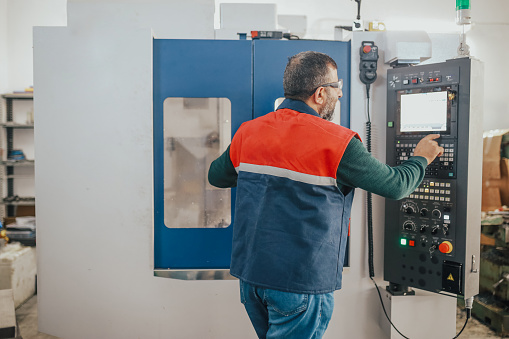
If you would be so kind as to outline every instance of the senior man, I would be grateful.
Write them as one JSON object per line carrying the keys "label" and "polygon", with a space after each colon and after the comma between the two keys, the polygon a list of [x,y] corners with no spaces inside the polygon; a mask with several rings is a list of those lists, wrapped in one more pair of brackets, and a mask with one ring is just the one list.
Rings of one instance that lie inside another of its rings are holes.
{"label": "senior man", "polygon": [[342,80],[338,78],[337,65],[333,59],[322,53],[307,51],[291,57],[285,69],[283,81],[285,100],[275,111],[241,125],[227,150],[210,165],[209,182],[216,187],[237,187],[230,273],[240,280],[240,298],[259,338],[321,338],[329,323],[334,305],[333,292],[341,288],[342,273],[354,188],[358,187],[387,198],[400,199],[412,193],[423,179],[426,166],[442,153],[443,149],[434,140],[440,135],[428,135],[419,142],[412,157],[397,167],[391,167],[378,161],[367,152],[356,132],[331,122],[336,102],[342,95]]}

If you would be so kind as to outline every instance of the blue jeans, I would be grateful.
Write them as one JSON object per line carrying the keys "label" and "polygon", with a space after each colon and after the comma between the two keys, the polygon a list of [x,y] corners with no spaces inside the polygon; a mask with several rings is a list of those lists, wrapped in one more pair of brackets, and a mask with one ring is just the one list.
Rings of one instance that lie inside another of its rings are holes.
{"label": "blue jeans", "polygon": [[240,280],[240,289],[241,301],[244,305],[250,319],[259,338],[263,338],[274,339],[279,338],[290,339],[317,339],[322,337],[327,327],[332,315],[334,304],[334,299],[333,292],[324,294],[299,294],[258,287]]}

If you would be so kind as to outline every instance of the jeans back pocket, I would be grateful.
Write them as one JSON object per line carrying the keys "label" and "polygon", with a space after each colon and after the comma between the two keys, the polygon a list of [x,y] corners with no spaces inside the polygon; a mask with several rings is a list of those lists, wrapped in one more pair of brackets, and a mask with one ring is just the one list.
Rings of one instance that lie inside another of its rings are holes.
{"label": "jeans back pocket", "polygon": [[288,292],[279,291],[270,289],[266,289],[264,295],[264,300],[266,304],[272,306],[274,310],[284,316],[288,316],[296,314],[304,311],[307,309],[309,296],[308,294],[300,294]]}

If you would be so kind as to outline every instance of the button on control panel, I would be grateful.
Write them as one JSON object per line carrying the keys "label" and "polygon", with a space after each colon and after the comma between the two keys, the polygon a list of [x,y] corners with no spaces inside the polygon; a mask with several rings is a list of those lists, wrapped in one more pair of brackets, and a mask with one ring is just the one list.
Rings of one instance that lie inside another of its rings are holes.
{"label": "button on control panel", "polygon": [[[456,169],[455,165],[456,161],[456,144],[453,140],[445,142],[439,143],[440,146],[444,148],[444,152],[442,156],[435,159],[432,163],[428,165],[425,171],[425,177],[451,179],[456,177]],[[414,155],[414,151],[418,141],[409,141],[405,140],[403,141],[399,141],[396,145],[396,165],[400,165]]]}
{"label": "button on control panel", "polygon": [[[456,199],[456,184],[454,180],[429,179],[425,178],[416,190],[407,197],[401,200],[399,216],[399,222],[401,226],[399,239],[405,239],[405,245],[402,246],[425,253],[431,257],[442,256],[448,257],[454,254],[454,248],[456,228],[456,208],[454,202]],[[415,245],[409,246],[411,240]]]}

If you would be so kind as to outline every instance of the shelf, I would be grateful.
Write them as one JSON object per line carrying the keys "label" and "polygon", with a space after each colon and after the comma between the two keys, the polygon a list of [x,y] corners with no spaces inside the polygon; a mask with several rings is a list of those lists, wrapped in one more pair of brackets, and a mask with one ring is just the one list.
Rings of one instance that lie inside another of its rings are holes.
{"label": "shelf", "polygon": [[24,201],[6,202],[0,202],[0,205],[13,206],[34,206],[35,204],[35,200],[31,201]]}
{"label": "shelf", "polygon": [[32,179],[35,177],[32,175],[7,175],[3,178],[8,179]]}
{"label": "shelf", "polygon": [[33,99],[33,93],[27,92],[25,93],[17,93],[3,94],[2,97],[6,99]]}
{"label": "shelf", "polygon": [[1,123],[0,126],[1,126],[5,128],[9,128],[26,129],[32,129],[34,128],[34,124],[23,124],[11,122]]}
{"label": "shelf", "polygon": [[35,162],[34,160],[26,160],[16,161],[12,161],[6,160],[8,161],[4,161],[0,162],[1,165],[6,166],[33,166]]}
{"label": "shelf", "polygon": [[[29,181],[24,183],[30,183],[34,176],[24,175],[22,169],[34,168],[35,163],[34,159],[25,159],[23,152],[15,149],[15,140],[18,136],[18,131],[28,131],[30,135],[34,130],[34,124],[33,119],[26,119],[20,118],[21,109],[16,105],[16,101],[25,101],[25,103],[31,105],[34,98],[33,92],[20,92],[12,93],[0,94],[0,98],[5,100],[5,111],[0,109],[0,130],[4,131],[1,144],[6,146],[2,153],[6,154],[5,158],[0,157],[0,164],[5,170],[0,172],[0,187],[3,191],[0,197],[0,219],[15,217],[20,209],[27,208],[31,210],[35,203],[35,197],[27,196],[22,197],[15,195],[15,188],[19,179],[23,180],[28,179]],[[25,117],[29,118],[33,117],[33,112],[29,112]]]}
{"label": "shelf", "polygon": [[[31,205],[35,205],[35,197],[19,197],[19,200],[7,201],[5,200],[9,198],[9,197],[5,198],[0,202],[0,205],[6,205],[17,206],[26,205],[30,206]],[[15,198],[13,197],[11,197],[11,198]]]}

